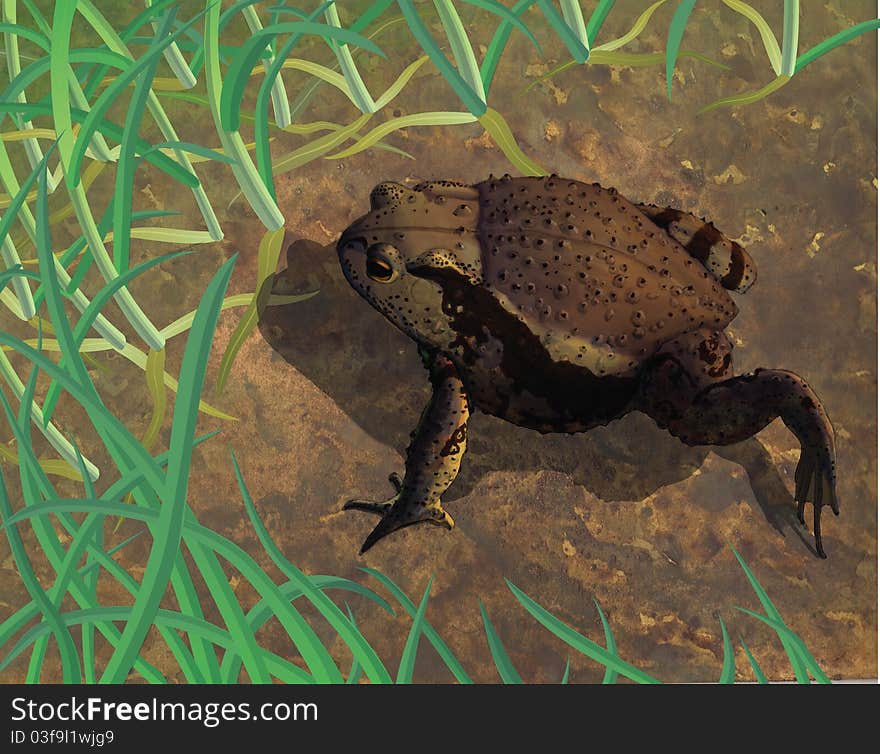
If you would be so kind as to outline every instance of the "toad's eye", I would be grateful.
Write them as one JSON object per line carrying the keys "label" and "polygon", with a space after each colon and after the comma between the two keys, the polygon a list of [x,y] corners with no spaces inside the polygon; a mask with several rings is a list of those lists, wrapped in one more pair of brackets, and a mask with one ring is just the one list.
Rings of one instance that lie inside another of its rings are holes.
{"label": "toad's eye", "polygon": [[387,244],[375,244],[367,250],[366,271],[368,276],[374,281],[384,283],[389,283],[397,278],[397,272],[392,260],[394,254],[396,254],[396,249]]}

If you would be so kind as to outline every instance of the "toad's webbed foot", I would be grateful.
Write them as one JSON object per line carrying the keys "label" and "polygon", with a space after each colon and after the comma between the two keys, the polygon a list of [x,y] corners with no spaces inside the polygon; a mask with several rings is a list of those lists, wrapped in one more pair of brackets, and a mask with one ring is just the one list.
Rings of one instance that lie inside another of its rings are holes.
{"label": "toad's webbed foot", "polygon": [[363,554],[381,539],[399,529],[420,523],[429,523],[451,529],[455,526],[453,519],[443,508],[439,500],[427,503],[415,499],[404,491],[402,482],[398,474],[394,473],[389,476],[389,480],[396,489],[396,494],[387,500],[378,502],[359,500],[349,500],[344,506],[344,510],[356,510],[378,515],[381,519],[379,523],[368,536],[361,547],[360,553]]}
{"label": "toad's webbed foot", "polygon": [[835,515],[839,515],[839,504],[836,492],[834,463],[828,454],[810,447],[802,447],[801,455],[795,471],[795,500],[797,504],[797,513],[799,521],[805,525],[805,506],[808,501],[812,501],[813,515],[813,530],[817,554],[823,558],[827,557],[823,547],[821,533],[821,508],[826,505],[830,506]]}

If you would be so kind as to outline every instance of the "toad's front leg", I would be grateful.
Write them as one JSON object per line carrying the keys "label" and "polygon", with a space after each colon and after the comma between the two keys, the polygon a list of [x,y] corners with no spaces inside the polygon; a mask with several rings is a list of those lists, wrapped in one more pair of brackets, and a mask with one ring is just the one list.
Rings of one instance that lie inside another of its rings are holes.
{"label": "toad's front leg", "polygon": [[349,500],[344,508],[368,512],[381,516],[381,520],[363,543],[361,553],[365,552],[382,538],[401,528],[423,522],[453,528],[453,519],[442,507],[440,498],[456,477],[466,448],[469,411],[467,396],[463,384],[453,363],[441,354],[425,355],[433,390],[431,400],[423,412],[406,453],[406,468],[403,480],[393,473],[390,479],[397,493],[387,500],[379,502]]}

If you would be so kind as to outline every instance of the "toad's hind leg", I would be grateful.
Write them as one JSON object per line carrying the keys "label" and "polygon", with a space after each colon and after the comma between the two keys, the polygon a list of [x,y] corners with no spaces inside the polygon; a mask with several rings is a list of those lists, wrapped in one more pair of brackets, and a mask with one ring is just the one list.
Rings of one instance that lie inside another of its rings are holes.
{"label": "toad's hind leg", "polygon": [[713,224],[684,211],[673,208],[661,208],[654,205],[639,204],[638,209],[671,237],[680,243],[693,258],[701,263],[724,288],[743,293],[755,283],[757,276],[757,271],[755,263],[743,247],[720,232]]}
{"label": "toad's hind leg", "polygon": [[816,547],[818,555],[825,557],[821,536],[820,519],[822,506],[828,505],[836,515],[840,512],[836,491],[835,445],[832,425],[818,397],[804,379],[791,371],[759,369],[750,375],[732,376],[729,369],[730,359],[723,347],[713,349],[711,340],[694,348],[682,347],[680,342],[698,335],[694,333],[664,347],[647,370],[642,390],[643,410],[687,445],[726,445],[741,441],[755,434],[778,416],[795,435],[802,448],[795,475],[795,495],[799,518],[803,523],[805,502],[812,501]]}
{"label": "toad's hind leg", "polygon": [[379,515],[381,520],[362,545],[361,553],[365,552],[382,538],[401,528],[423,522],[452,528],[454,523],[451,517],[442,507],[440,498],[457,476],[461,461],[466,449],[469,408],[464,386],[452,362],[440,355],[425,355],[433,389],[432,396],[414,432],[406,454],[406,469],[403,480],[395,473],[389,477],[396,493],[388,500],[377,502],[350,500],[344,505],[345,509],[358,510]]}

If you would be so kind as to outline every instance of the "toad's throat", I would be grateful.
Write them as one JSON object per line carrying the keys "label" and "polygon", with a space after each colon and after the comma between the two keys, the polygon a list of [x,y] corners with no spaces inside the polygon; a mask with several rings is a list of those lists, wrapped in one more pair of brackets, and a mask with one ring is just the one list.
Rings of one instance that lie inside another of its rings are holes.
{"label": "toad's throat", "polygon": [[[443,313],[449,318],[454,336],[446,351],[460,363],[463,381],[469,382],[467,375],[480,369],[478,345],[487,343],[490,336],[501,344],[501,353],[493,368],[499,371],[514,394],[527,394],[544,402],[551,410],[551,416],[535,417],[534,424],[552,422],[561,428],[579,424],[590,426],[617,418],[628,410],[639,383],[638,374],[598,376],[586,366],[567,360],[557,359],[530,327],[502,305],[497,295],[482,285],[476,285],[454,268],[425,266],[408,270],[410,274],[437,284],[441,288]],[[478,407],[500,415],[507,401],[502,400],[500,414],[496,407],[480,405]]]}

